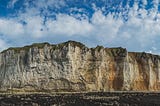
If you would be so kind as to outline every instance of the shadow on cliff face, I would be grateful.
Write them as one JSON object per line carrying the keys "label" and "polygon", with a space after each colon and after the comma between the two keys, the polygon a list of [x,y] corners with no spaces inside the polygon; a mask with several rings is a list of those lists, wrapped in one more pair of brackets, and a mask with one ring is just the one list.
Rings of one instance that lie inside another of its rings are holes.
{"label": "shadow on cliff face", "polygon": [[123,48],[120,47],[118,48],[111,49],[111,51],[114,57],[113,56],[114,60],[114,70],[113,70],[115,74],[115,76],[113,80],[113,89],[117,91],[119,91],[123,89],[124,77],[124,73],[123,69],[124,71],[124,66],[126,59],[127,54],[127,50]]}
{"label": "shadow on cliff face", "polygon": [[123,84],[123,79],[120,77],[118,77],[114,79],[113,82],[113,86],[114,90],[118,90],[116,91],[121,90],[122,90]]}
{"label": "shadow on cliff face", "polygon": [[97,46],[96,48],[89,48],[79,42],[69,41],[64,43],[53,45],[46,43],[39,44],[35,44],[28,46],[17,48],[10,48],[2,52],[0,56],[1,60],[0,69],[0,90],[4,90],[13,89],[25,92],[27,90],[31,90],[35,91],[42,90],[59,92],[86,91],[107,91],[134,90],[132,91],[141,90],[139,91],[147,90],[147,91],[151,90],[158,91],[160,88],[159,68],[160,64],[160,56],[153,55],[145,53],[135,53],[129,52],[124,48],[119,47],[117,48],[105,48],[101,46]]}
{"label": "shadow on cliff face", "polygon": [[123,89],[123,84],[124,86],[123,82],[124,84],[124,78],[123,73],[124,75],[123,68],[124,68],[123,65],[125,63],[123,63],[119,62],[121,63],[116,63],[114,69],[115,67],[114,74],[115,72],[115,76],[113,80],[113,88],[115,91],[119,91]]}

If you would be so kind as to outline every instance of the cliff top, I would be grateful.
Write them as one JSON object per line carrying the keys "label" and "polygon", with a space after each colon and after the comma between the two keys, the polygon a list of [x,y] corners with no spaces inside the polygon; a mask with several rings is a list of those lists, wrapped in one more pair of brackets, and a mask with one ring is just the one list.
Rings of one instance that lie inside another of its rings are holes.
{"label": "cliff top", "polygon": [[[17,53],[21,51],[22,50],[28,51],[29,49],[33,47],[42,48],[46,45],[49,46],[53,46],[55,50],[56,49],[63,48],[65,46],[72,45],[70,46],[77,47],[75,46],[82,48],[89,48],[83,44],[83,43],[71,40],[68,40],[70,41],[60,43],[58,44],[51,44],[47,42],[39,43],[33,43],[32,45],[28,45],[23,47],[11,47],[7,49],[2,51],[1,53],[4,53],[10,50],[13,50]],[[126,53],[127,51],[126,48],[119,47],[111,48],[106,48],[102,46],[97,45],[96,47],[92,48],[89,49],[101,51],[99,50],[104,49],[108,51],[109,51],[114,55],[121,53]],[[160,60],[160,56],[158,55],[153,54],[144,52],[128,52],[130,54],[135,56],[136,57],[143,57],[147,58],[152,57],[158,57]]]}
{"label": "cliff top", "polygon": [[81,48],[86,47],[85,45],[80,42],[69,40],[69,41],[57,44],[57,47],[60,48],[65,47],[63,46],[68,46],[69,44],[74,47],[77,46]]}
{"label": "cliff top", "polygon": [[33,43],[32,45],[28,45],[23,47],[11,47],[7,49],[2,51],[1,53],[3,53],[9,50],[14,50],[16,52],[21,52],[19,51],[24,50],[28,51],[30,48],[35,47],[42,48],[46,45],[55,47],[56,48],[61,48],[65,46],[68,46],[70,43],[70,45],[75,47],[76,46],[81,47],[79,48],[87,47],[85,45],[79,42],[74,41],[70,40],[69,41],[57,44],[51,44],[47,42],[41,43]]}
{"label": "cliff top", "polygon": [[3,53],[9,50],[14,50],[15,52],[19,52],[21,50],[28,50],[33,47],[43,48],[45,45],[51,45],[47,42],[43,42],[45,43],[33,43],[32,45],[28,45],[23,47],[11,47],[7,49],[2,51],[1,53]]}

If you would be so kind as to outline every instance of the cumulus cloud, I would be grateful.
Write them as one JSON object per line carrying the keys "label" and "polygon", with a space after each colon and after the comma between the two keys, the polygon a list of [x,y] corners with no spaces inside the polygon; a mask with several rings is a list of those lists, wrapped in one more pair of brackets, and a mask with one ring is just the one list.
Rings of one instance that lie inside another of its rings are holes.
{"label": "cumulus cloud", "polygon": [[0,39],[0,50],[6,49],[8,46],[8,45],[4,40]]}
{"label": "cumulus cloud", "polygon": [[[13,41],[9,45],[21,46],[28,43],[45,41],[54,42],[54,40],[61,41],[72,39],[75,40],[79,40],[91,46],[101,45],[108,46],[120,46],[125,47],[131,51],[144,51],[156,53],[159,53],[160,51],[157,46],[160,46],[158,38],[160,37],[160,14],[157,9],[157,5],[158,1],[157,2],[153,2],[155,6],[153,9],[147,10],[144,8],[139,8],[138,2],[135,2],[133,7],[129,7],[128,17],[128,21],[124,21],[121,13],[118,14],[119,18],[114,18],[115,13],[110,13],[104,16],[102,9],[97,8],[93,3],[94,12],[90,19],[88,18],[78,18],[74,16],[74,14],[70,15],[63,13],[57,13],[55,19],[51,18],[47,18],[44,23],[44,16],[41,16],[39,10],[41,8],[48,8],[44,6],[53,6],[53,5],[57,8],[62,8],[60,7],[66,5],[64,1],[56,2],[56,0],[47,1],[46,3],[42,0],[42,2],[37,2],[36,8],[30,7],[32,8],[27,8],[25,13],[20,12],[19,16],[15,18],[8,19],[4,19],[0,18],[0,34],[6,36],[6,39]],[[6,45],[5,40],[0,40],[0,44]],[[88,17],[84,14],[79,14],[78,17]],[[147,0],[143,0],[143,4],[147,6]],[[3,49],[3,46],[0,46],[0,49]],[[76,9],[79,10],[84,10],[82,9]]]}
{"label": "cumulus cloud", "polygon": [[8,8],[14,8],[14,5],[19,1],[17,0],[11,0],[8,4]]}
{"label": "cumulus cloud", "polygon": [[146,5],[147,5],[148,1],[147,3],[147,0],[142,0],[143,4]]}
{"label": "cumulus cloud", "polygon": [[12,37],[21,35],[23,32],[23,26],[14,20],[10,19],[12,20],[4,19],[0,19],[0,33],[7,36]]}
{"label": "cumulus cloud", "polygon": [[75,18],[71,16],[63,14],[59,14],[58,16],[57,14],[57,20],[48,20],[46,23],[47,29],[48,27],[48,32],[51,34],[65,36],[78,36],[76,35],[84,36],[88,36],[88,34],[92,31],[93,27],[88,21],[89,20],[78,20]]}

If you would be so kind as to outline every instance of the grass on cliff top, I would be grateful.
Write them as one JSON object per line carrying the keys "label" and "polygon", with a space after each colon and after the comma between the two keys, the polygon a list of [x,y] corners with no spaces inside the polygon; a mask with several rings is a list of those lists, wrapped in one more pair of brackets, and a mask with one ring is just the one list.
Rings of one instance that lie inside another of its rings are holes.
{"label": "grass on cliff top", "polygon": [[70,40],[68,41],[63,43],[57,44],[58,49],[59,48],[62,48],[67,45],[68,47],[69,44],[74,47],[77,46],[81,48],[86,47],[85,45],[80,42]]}
{"label": "grass on cliff top", "polygon": [[125,48],[119,47],[116,47],[112,48],[106,48],[106,51],[109,55],[114,57],[119,55],[120,54],[128,52],[127,51],[127,49]]}
{"label": "grass on cliff top", "polygon": [[152,56],[150,55],[158,56],[159,56],[159,55],[151,53],[143,52],[128,52],[131,54],[139,55],[143,54],[145,55],[149,55]]}
{"label": "grass on cliff top", "polygon": [[150,59],[154,62],[158,62],[155,60],[160,60],[160,55],[153,54],[144,52],[129,52],[129,55],[133,57],[131,58],[142,59],[140,58]]}
{"label": "grass on cliff top", "polygon": [[48,42],[40,43],[34,43],[31,45],[26,46],[22,47],[11,47],[1,52],[2,53],[3,53],[9,50],[13,50],[17,53],[18,53],[22,50],[27,51],[31,48],[34,47],[42,48],[46,45],[54,46],[52,47],[55,49],[60,49],[67,45],[68,47],[69,44],[74,47],[77,46],[81,48],[86,47],[85,45],[79,42],[69,40],[69,41],[62,43],[54,45],[49,44]]}
{"label": "grass on cliff top", "polygon": [[9,50],[13,50],[17,53],[18,53],[22,50],[27,51],[31,48],[34,47],[42,48],[46,45],[51,45],[47,42],[43,42],[45,43],[33,43],[32,45],[28,45],[23,47],[11,47],[1,52],[2,53],[3,53]]}
{"label": "grass on cliff top", "polygon": [[[35,47],[40,48],[44,48],[45,45],[52,46],[54,50],[55,49],[61,49],[65,46],[68,46],[69,44],[73,47],[77,46],[81,48],[86,48],[90,49],[83,44],[83,43],[75,41],[69,40],[69,41],[57,44],[54,44],[54,45],[47,43],[49,42],[39,43],[33,43],[32,45],[28,45],[23,47],[11,47],[1,52],[2,53],[4,53],[8,51],[9,50],[14,50],[15,53],[19,53],[21,50],[28,51],[29,51],[30,48]],[[109,48],[105,48],[102,46],[97,45],[97,47],[91,48],[89,48],[93,51],[97,50],[100,51],[101,49],[105,49],[107,53],[108,52],[112,57],[115,53],[116,54],[120,52],[124,52],[128,51],[124,48],[120,47]],[[138,56],[151,57],[158,57],[160,60],[160,56],[158,55],[148,53],[142,52],[129,52],[127,53],[134,55],[132,56],[140,57]]]}
{"label": "grass on cliff top", "polygon": [[[42,48],[46,45],[49,45],[53,47],[53,49],[61,49],[65,46],[68,46],[69,44],[74,47],[77,47],[75,46],[82,48],[87,48],[89,47],[87,47],[83,44],[80,42],[69,40],[69,41],[57,44],[52,45],[52,44],[47,43],[49,42],[39,43],[33,43],[32,45],[28,45],[23,47],[11,47],[1,52],[2,53],[4,53],[8,51],[9,50],[14,50],[15,53],[20,53],[21,50],[28,51],[29,51],[29,49],[33,47]],[[105,48],[102,46],[96,45],[98,46],[94,48],[90,48],[90,49],[94,51],[95,50],[101,51],[100,50]],[[120,47],[116,47],[118,48],[109,48],[105,49],[108,50],[111,51],[109,50],[116,51],[118,49],[123,49]]]}

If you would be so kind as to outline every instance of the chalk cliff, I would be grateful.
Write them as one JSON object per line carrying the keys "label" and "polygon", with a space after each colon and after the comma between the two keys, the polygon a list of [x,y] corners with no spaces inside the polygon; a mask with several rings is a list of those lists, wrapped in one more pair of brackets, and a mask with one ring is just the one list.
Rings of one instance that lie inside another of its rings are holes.
{"label": "chalk cliff", "polygon": [[0,55],[0,90],[16,89],[36,91],[40,90],[53,91],[111,91],[124,91],[128,90],[137,91],[155,91],[160,90],[160,56],[146,53],[127,52],[127,50],[121,47],[117,48],[105,48],[101,46],[97,46],[96,48],[89,48],[82,44],[78,42],[73,41],[70,41],[55,45],[53,45],[46,43],[35,44],[19,48],[10,48],[1,52]]}

